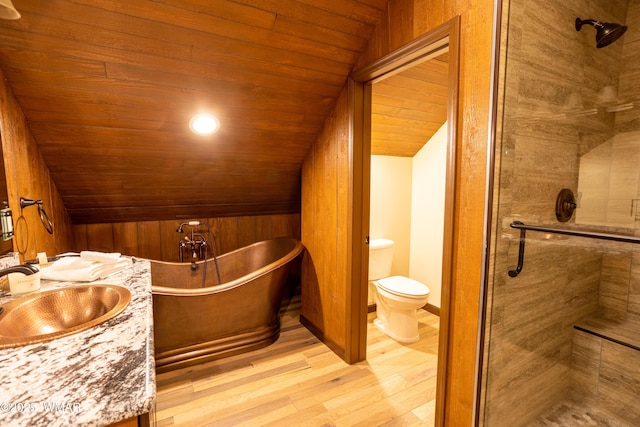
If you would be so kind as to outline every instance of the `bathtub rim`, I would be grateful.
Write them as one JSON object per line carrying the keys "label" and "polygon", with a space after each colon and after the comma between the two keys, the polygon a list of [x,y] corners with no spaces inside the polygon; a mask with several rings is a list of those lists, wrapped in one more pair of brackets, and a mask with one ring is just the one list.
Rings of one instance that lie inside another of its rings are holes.
{"label": "bathtub rim", "polygon": [[[277,238],[267,239],[250,244],[226,253],[219,256],[230,256],[237,252],[271,241],[278,240],[289,240],[295,242],[294,246],[288,253],[263,267],[229,282],[204,288],[198,288],[188,289],[157,286],[152,285],[152,294],[166,296],[198,296],[215,294],[235,288],[255,279],[268,274],[278,268],[287,264],[301,254],[304,248],[302,242],[296,238],[292,237],[281,237]],[[150,262],[168,265],[182,266],[192,263],[149,260]],[[213,257],[206,260],[196,262],[196,264],[202,264],[205,262],[209,262],[213,263]]]}

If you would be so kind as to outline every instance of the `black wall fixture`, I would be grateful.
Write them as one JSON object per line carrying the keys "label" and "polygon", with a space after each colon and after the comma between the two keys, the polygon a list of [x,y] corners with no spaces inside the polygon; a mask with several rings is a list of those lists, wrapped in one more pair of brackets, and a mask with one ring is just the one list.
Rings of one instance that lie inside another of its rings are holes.
{"label": "black wall fixture", "polygon": [[513,221],[509,227],[520,230],[518,264],[516,268],[508,271],[508,275],[513,278],[517,277],[522,271],[524,264],[524,255],[527,230],[532,231],[582,237],[597,239],[640,244],[640,237],[631,236],[598,232],[556,228],[552,227],[527,225],[519,221]]}
{"label": "black wall fixture", "polygon": [[596,47],[601,48],[607,46],[615,41],[625,33],[628,27],[617,23],[605,23],[591,19],[581,20],[580,18],[576,18],[575,25],[576,31],[580,31],[583,25],[587,24],[592,26],[597,29],[596,38]]}
{"label": "black wall fixture", "polygon": [[559,222],[567,222],[572,216],[577,205],[573,192],[569,189],[564,188],[560,191],[557,197],[556,202],[556,217]]}
{"label": "black wall fixture", "polygon": [[47,213],[44,209],[42,200],[36,200],[28,199],[21,197],[20,200],[20,205],[21,209],[30,206],[37,205],[40,219],[44,227],[49,234],[53,234],[53,224],[50,219]]}

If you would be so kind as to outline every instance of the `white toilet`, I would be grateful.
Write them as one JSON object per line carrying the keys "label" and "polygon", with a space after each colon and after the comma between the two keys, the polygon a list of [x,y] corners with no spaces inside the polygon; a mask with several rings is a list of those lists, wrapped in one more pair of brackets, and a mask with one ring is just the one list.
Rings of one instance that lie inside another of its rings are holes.
{"label": "white toilet", "polygon": [[394,242],[388,239],[372,239],[369,244],[369,281],[375,289],[374,298],[376,304],[377,318],[373,321],[376,327],[395,340],[402,343],[412,343],[419,340],[418,325],[416,310],[427,303],[430,291],[428,287],[421,282],[402,276],[390,276]]}

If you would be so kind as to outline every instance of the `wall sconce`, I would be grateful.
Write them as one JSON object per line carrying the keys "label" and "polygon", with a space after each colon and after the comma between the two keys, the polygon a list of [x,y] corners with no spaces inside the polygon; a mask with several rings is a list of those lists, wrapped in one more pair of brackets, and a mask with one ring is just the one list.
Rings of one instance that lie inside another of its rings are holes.
{"label": "wall sconce", "polygon": [[22,18],[20,14],[16,9],[10,0],[0,0],[0,19],[15,20]]}
{"label": "wall sconce", "polygon": [[6,241],[10,240],[14,237],[14,233],[11,208],[10,210],[7,202],[5,200],[4,204],[4,208],[0,210],[0,219],[2,231],[2,238]]}
{"label": "wall sconce", "polygon": [[38,200],[26,199],[22,197],[20,199],[20,206],[23,210],[26,207],[36,205],[38,206],[38,211],[40,219],[45,229],[49,234],[53,234],[53,225],[48,215],[42,206],[43,202],[42,200]]}

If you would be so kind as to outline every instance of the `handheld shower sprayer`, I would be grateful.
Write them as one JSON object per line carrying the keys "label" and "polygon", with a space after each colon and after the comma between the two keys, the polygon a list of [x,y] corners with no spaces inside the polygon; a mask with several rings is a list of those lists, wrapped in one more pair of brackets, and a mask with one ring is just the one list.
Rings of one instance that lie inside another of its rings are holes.
{"label": "handheld shower sprayer", "polygon": [[198,226],[202,223],[199,221],[189,221],[187,222],[182,222],[176,231],[176,232],[180,233],[184,233],[183,227],[186,225],[192,226],[193,227]]}
{"label": "handheld shower sprayer", "polygon": [[596,47],[601,48],[607,46],[615,41],[625,33],[628,27],[626,26],[615,23],[604,23],[596,20],[590,19],[583,20],[579,18],[576,18],[575,25],[576,31],[580,31],[583,25],[585,24],[593,26],[597,31],[596,36]]}

